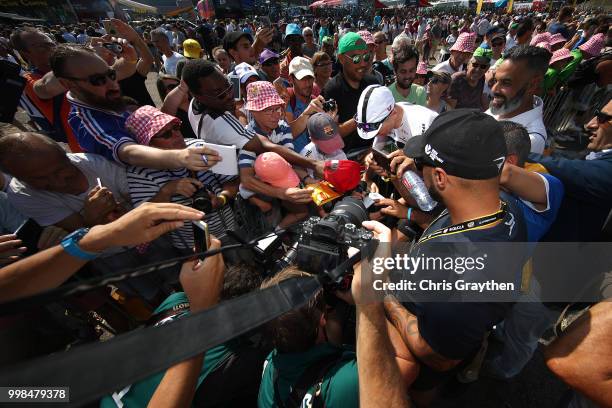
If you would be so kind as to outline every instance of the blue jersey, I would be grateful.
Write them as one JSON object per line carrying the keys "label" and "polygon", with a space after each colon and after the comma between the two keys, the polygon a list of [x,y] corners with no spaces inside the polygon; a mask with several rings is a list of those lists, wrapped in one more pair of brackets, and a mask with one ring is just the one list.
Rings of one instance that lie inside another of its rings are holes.
{"label": "blue jersey", "polygon": [[547,207],[542,210],[538,210],[530,203],[522,200],[518,200],[519,206],[522,208],[526,224],[528,241],[531,242],[538,242],[548,231],[556,218],[564,196],[564,187],[560,180],[555,177],[548,174],[539,174],[543,179],[546,185],[547,203]]}

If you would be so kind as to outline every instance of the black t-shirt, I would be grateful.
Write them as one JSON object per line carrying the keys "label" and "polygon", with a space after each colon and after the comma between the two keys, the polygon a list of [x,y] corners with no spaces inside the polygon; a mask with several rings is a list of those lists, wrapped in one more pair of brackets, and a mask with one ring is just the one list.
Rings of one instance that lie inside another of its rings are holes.
{"label": "black t-shirt", "polygon": [[131,76],[120,81],[119,82],[120,87],[123,95],[128,96],[134,99],[138,102],[140,106],[148,105],[155,106],[155,104],[152,99],[146,87],[145,82],[147,78],[143,76],[137,71]]}
{"label": "black t-shirt", "polygon": [[[322,93],[325,99],[336,99],[338,107],[339,122],[343,123],[355,117],[359,98],[363,90],[369,85],[378,84],[376,77],[368,75],[364,76],[357,90],[353,88],[346,82],[341,72],[328,81]],[[371,145],[371,140],[365,140],[359,137],[358,133],[355,131],[344,138],[345,145],[344,150],[346,152]]]}
{"label": "black t-shirt", "polygon": [[[432,301],[406,302],[402,304],[417,317],[420,334],[432,348],[436,352],[449,359],[466,359],[475,354],[481,346],[484,334],[496,324],[504,319],[513,304],[507,297],[514,298],[519,294],[522,268],[528,256],[526,246],[519,244],[527,241],[527,229],[523,214],[515,198],[504,193],[500,193],[500,197],[507,205],[504,217],[499,223],[489,228],[479,229],[470,229],[457,233],[444,234],[422,242],[413,247],[410,253],[411,257],[432,257],[448,255],[460,256],[465,254],[468,247],[471,254],[480,253],[484,247],[487,269],[481,272],[475,271],[466,272],[460,275],[454,272],[428,271],[426,277],[438,281],[444,279],[448,281],[461,280],[472,282],[483,282],[489,279],[506,280],[510,276],[515,284],[516,290],[512,293],[504,293],[505,301],[466,301],[466,295],[455,290],[447,292],[432,292]],[[446,211],[423,232],[423,238],[432,232],[452,226],[450,217]],[[515,243],[511,251],[501,243]],[[470,294],[470,299],[479,295]],[[448,301],[438,301],[444,298]]]}

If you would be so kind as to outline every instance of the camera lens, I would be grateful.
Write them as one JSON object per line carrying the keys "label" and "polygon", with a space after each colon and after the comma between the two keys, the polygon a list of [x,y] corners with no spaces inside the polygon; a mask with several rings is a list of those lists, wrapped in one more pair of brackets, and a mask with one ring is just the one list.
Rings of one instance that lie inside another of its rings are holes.
{"label": "camera lens", "polygon": [[360,227],[363,221],[368,220],[368,214],[362,200],[360,200],[354,197],[346,197],[336,204],[334,208],[329,215],[339,217],[344,219],[346,223],[351,223]]}

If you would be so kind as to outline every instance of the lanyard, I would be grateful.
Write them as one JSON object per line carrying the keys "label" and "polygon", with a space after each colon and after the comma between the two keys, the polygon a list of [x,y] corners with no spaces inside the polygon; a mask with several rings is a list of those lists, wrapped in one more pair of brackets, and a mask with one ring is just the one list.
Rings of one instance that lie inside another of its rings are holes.
{"label": "lanyard", "polygon": [[[447,227],[439,229],[421,238],[417,243],[418,244],[440,236],[454,234],[454,233],[465,232],[471,230],[489,226],[501,220],[505,217],[507,210],[507,202],[501,201],[500,210],[493,214],[467,221]],[[446,209],[432,224],[442,216],[448,214]]]}

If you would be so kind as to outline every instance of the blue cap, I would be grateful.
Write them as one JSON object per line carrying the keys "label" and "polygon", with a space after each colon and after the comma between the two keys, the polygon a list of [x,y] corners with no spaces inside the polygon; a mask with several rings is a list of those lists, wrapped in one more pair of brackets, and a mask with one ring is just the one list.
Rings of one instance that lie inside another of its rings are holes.
{"label": "blue cap", "polygon": [[297,35],[302,36],[302,31],[298,24],[293,23],[286,25],[285,36],[286,37],[292,35]]}

